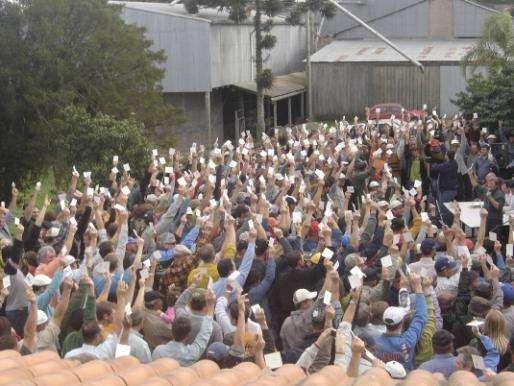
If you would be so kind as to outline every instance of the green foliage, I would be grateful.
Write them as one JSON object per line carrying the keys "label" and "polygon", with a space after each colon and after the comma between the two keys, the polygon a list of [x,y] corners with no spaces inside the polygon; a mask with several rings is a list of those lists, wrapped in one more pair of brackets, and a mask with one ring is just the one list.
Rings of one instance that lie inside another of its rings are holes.
{"label": "green foliage", "polygon": [[478,67],[487,67],[490,72],[495,72],[500,70],[508,63],[514,61],[514,32],[512,16],[507,12],[502,12],[492,16],[486,23],[481,37],[472,49],[463,59],[463,68],[470,67],[474,70]]}
{"label": "green foliage", "polygon": [[[27,180],[28,176],[37,179],[37,175],[51,166],[63,167],[69,155],[56,145],[63,139],[68,140],[71,135],[80,142],[81,138],[73,126],[62,132],[63,112],[70,106],[80,107],[92,115],[101,117],[107,114],[115,120],[133,119],[143,123],[147,131],[159,125],[172,124],[180,120],[180,113],[165,102],[158,84],[163,79],[164,71],[159,66],[165,59],[163,52],[151,50],[152,43],[144,37],[144,30],[133,25],[125,24],[120,17],[120,7],[109,5],[106,0],[22,0],[18,3],[7,0],[0,0],[0,132],[2,136],[0,143],[0,176],[7,180]],[[82,147],[91,147],[90,152],[96,152],[91,143],[82,140]],[[115,142],[123,140],[110,138]],[[5,194],[6,184],[2,184]]]}
{"label": "green foliage", "polygon": [[271,70],[269,69],[263,69],[261,73],[257,75],[257,85],[263,89],[268,89],[272,87],[273,81],[273,75]]}
{"label": "green foliage", "polygon": [[471,117],[473,112],[477,112],[479,116],[481,127],[496,128],[499,120],[506,121],[506,127],[514,127],[514,63],[510,63],[505,66],[499,71],[491,73],[487,78],[481,75],[476,75],[469,80],[465,92],[458,93],[457,98],[454,102],[466,116]]}
{"label": "green foliage", "polygon": [[269,50],[273,48],[276,44],[277,40],[276,36],[269,34],[267,34],[263,36],[263,37],[260,45],[262,49],[266,49]]}
{"label": "green foliage", "polygon": [[108,115],[101,113],[94,116],[82,108],[68,107],[64,111],[57,127],[58,131],[62,133],[73,130],[73,135],[58,135],[57,147],[63,151],[62,162],[66,180],[71,172],[68,165],[75,165],[79,171],[90,170],[94,181],[101,183],[105,183],[112,165],[112,156],[117,154],[121,163],[130,163],[132,174],[140,177],[149,162],[150,144],[143,131],[142,124],[133,118],[118,120]]}

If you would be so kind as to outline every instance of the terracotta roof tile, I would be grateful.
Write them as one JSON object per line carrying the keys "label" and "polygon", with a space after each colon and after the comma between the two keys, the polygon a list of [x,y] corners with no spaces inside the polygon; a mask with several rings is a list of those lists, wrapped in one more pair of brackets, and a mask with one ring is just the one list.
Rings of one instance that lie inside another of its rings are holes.
{"label": "terracotta roof tile", "polygon": [[20,380],[33,379],[33,375],[25,368],[21,367],[19,368],[14,368],[0,372],[0,385],[4,383]]}
{"label": "terracotta roof tile", "polygon": [[118,358],[117,358],[108,362],[112,368],[113,371],[117,373],[121,371],[124,371],[133,366],[136,366],[140,364],[140,361],[136,358],[132,356],[126,356]]}
{"label": "terracotta roof tile", "polygon": [[450,376],[448,380],[448,384],[451,386],[473,386],[482,384],[478,381],[478,380],[476,376],[470,372],[464,371],[457,371]]}
{"label": "terracotta roof tile", "polygon": [[120,377],[115,374],[106,374],[108,375],[100,376],[100,377],[93,380],[87,381],[89,382],[82,383],[82,385],[93,386],[125,386],[125,382]]}
{"label": "terracotta roof tile", "polygon": [[243,362],[232,368],[238,375],[238,376],[246,382],[250,382],[258,379],[262,375],[262,371],[255,363],[251,362]]}
{"label": "terracotta roof tile", "polygon": [[34,380],[38,386],[67,386],[76,385],[80,384],[80,380],[72,371],[68,370],[63,370],[55,373],[39,376]]}
{"label": "terracotta roof tile", "polygon": [[154,369],[148,365],[144,364],[139,365],[135,366],[118,373],[118,376],[124,380],[127,386],[136,386],[147,380],[156,376],[157,375]]}
{"label": "terracotta roof tile", "polygon": [[16,358],[21,356],[22,355],[18,352],[14,350],[2,350],[4,351],[0,351],[0,359],[9,358]]}
{"label": "terracotta roof tile", "polygon": [[306,375],[304,371],[298,366],[291,364],[286,364],[279,368],[274,372],[284,377],[289,380],[288,381],[292,383],[297,382],[306,377]]}
{"label": "terracotta roof tile", "polygon": [[170,383],[163,378],[158,377],[154,377],[140,384],[142,386],[170,386]]}
{"label": "terracotta roof tile", "polygon": [[180,367],[172,371],[163,377],[173,386],[189,386],[198,380],[199,380],[198,374],[193,370],[189,368],[184,367]]}
{"label": "terracotta roof tile", "polygon": [[152,367],[158,376],[162,376],[169,373],[175,369],[180,367],[180,365],[176,360],[169,358],[160,358],[148,364],[148,365]]}
{"label": "terracotta roof tile", "polygon": [[104,377],[113,371],[111,366],[106,361],[95,360],[76,367],[72,371],[77,375],[81,382],[91,381],[98,377]]}
{"label": "terracotta roof tile", "polygon": [[199,377],[202,378],[206,378],[211,376],[219,372],[220,370],[219,366],[214,362],[209,360],[199,360],[201,361],[197,362],[190,367],[197,372]]}
{"label": "terracotta roof tile", "polygon": [[39,363],[46,362],[52,360],[61,360],[61,359],[57,353],[52,351],[42,351],[44,352],[40,352],[20,357],[23,362],[24,366],[32,366]]}
{"label": "terracotta roof tile", "polygon": [[230,369],[224,369],[219,372],[210,378],[210,380],[216,383],[220,386],[233,386],[240,385],[244,383],[243,379],[239,378],[237,372]]}

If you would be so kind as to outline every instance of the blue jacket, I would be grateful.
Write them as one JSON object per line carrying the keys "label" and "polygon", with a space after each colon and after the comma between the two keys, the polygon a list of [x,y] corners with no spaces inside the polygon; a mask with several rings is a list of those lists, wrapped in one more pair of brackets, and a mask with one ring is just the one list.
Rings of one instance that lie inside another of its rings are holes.
{"label": "blue jacket", "polygon": [[388,362],[394,360],[402,364],[406,370],[408,372],[414,369],[415,347],[421,336],[422,331],[427,321],[427,309],[424,294],[415,294],[415,313],[410,325],[402,334],[396,335],[386,333],[380,336],[375,339],[376,351],[377,357],[383,361]]}

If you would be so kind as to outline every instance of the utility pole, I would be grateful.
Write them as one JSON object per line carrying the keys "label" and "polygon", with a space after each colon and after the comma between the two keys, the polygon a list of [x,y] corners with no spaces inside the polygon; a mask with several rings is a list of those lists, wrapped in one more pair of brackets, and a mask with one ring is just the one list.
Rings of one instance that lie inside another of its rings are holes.
{"label": "utility pole", "polygon": [[312,80],[311,57],[311,46],[312,36],[311,27],[312,11],[309,9],[307,12],[307,27],[306,31],[307,35],[307,103],[308,109],[307,107],[308,112],[307,116],[309,121],[312,121],[313,117],[312,90]]}

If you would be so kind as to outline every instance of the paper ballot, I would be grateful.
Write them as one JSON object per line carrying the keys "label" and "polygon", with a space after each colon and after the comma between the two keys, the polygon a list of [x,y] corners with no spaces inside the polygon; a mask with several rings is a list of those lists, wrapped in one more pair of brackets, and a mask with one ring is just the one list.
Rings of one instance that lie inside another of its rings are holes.
{"label": "paper ballot", "polygon": [[265,362],[267,367],[272,370],[282,367],[283,364],[280,352],[276,352],[264,355]]}

